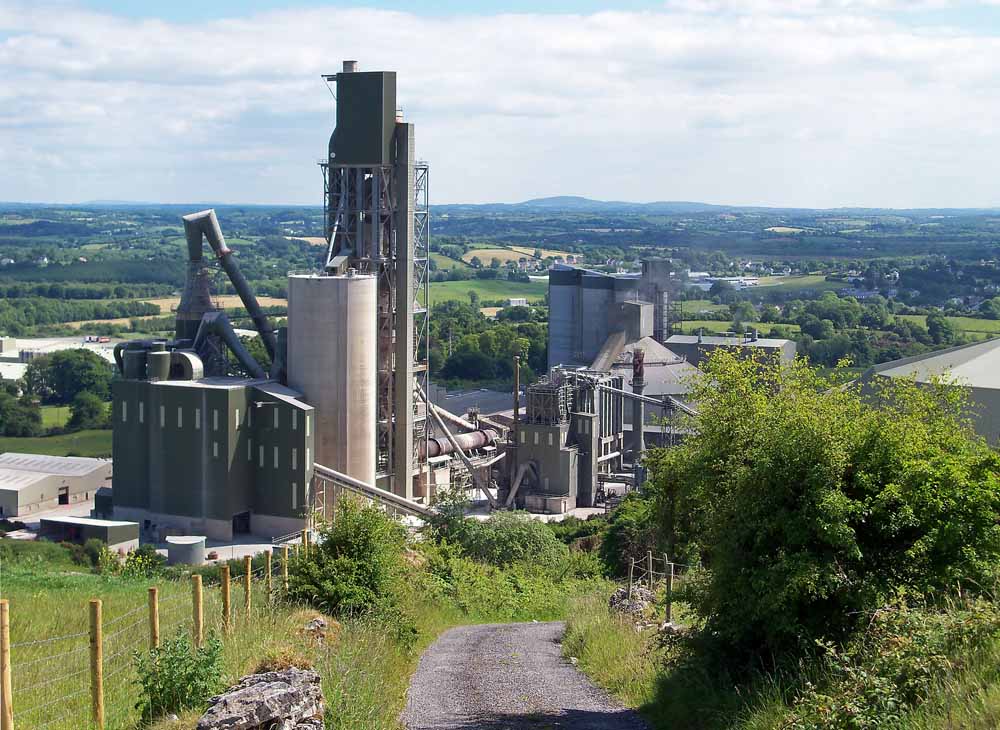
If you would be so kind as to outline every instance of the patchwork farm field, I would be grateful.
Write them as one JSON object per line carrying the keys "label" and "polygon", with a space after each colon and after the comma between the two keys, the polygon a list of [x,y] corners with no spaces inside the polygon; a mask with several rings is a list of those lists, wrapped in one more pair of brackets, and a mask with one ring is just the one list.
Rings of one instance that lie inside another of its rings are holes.
{"label": "patchwork farm field", "polygon": [[435,282],[430,286],[430,300],[432,305],[446,301],[469,301],[469,292],[474,291],[482,301],[522,297],[526,298],[530,303],[537,303],[543,300],[547,292],[547,282],[517,282],[506,280],[474,280]]}

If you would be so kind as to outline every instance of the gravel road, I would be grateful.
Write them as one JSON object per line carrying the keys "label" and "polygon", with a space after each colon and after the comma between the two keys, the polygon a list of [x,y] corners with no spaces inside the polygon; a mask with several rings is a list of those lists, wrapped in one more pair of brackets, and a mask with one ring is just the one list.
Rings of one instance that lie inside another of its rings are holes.
{"label": "gravel road", "polygon": [[646,730],[648,726],[632,711],[623,708],[562,657],[560,641],[565,626],[562,622],[466,626],[448,630],[425,652],[411,681],[406,708],[401,719],[408,730],[453,730],[477,728],[487,730]]}

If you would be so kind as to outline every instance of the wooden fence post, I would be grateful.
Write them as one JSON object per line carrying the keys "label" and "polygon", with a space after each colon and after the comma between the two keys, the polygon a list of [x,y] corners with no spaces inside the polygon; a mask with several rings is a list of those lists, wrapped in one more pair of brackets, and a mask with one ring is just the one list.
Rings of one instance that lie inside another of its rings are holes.
{"label": "wooden fence post", "polygon": [[266,581],[265,579],[266,602],[270,605],[272,594],[272,557],[273,549],[268,549],[265,555],[265,569]]}
{"label": "wooden fence post", "polygon": [[244,579],[244,605],[246,618],[249,619],[251,614],[251,596],[252,564],[252,557],[248,555],[244,559],[245,572]]}
{"label": "wooden fence post", "polygon": [[13,730],[14,726],[13,721],[12,689],[10,644],[9,627],[9,601],[3,598],[0,602],[0,729],[5,730]]}
{"label": "wooden fence post", "polygon": [[307,529],[303,529],[301,535],[302,553],[304,557],[308,557],[309,549],[309,538]]}
{"label": "wooden fence post", "polygon": [[149,630],[150,632],[150,648],[153,649],[159,648],[160,642],[159,609],[158,611],[158,588],[154,586],[148,589]]}
{"label": "wooden fence post", "polygon": [[222,584],[222,606],[223,612],[222,625],[224,634],[229,634],[231,630],[231,606],[230,583],[230,568],[228,563],[222,566],[221,578]]}
{"label": "wooden fence post", "polygon": [[284,593],[287,593],[289,589],[288,570],[289,560],[289,547],[286,543],[282,548],[283,555],[282,560],[282,571],[283,587]]}
{"label": "wooden fence post", "polygon": [[633,593],[633,575],[635,563],[635,560],[630,558],[629,572],[628,581],[628,599],[631,600]]}
{"label": "wooden fence post", "polygon": [[194,646],[199,649],[202,646],[204,638],[203,621],[203,605],[202,576],[196,574],[192,576],[192,587],[193,593],[192,597],[193,623],[192,629]]}
{"label": "wooden fence post", "polygon": [[654,587],[654,580],[653,561],[652,552],[650,549],[647,553],[647,560],[648,586],[651,592],[653,591]]}
{"label": "wooden fence post", "polygon": [[105,725],[104,710],[103,665],[102,600],[93,598],[90,602],[90,658],[92,718],[97,730],[104,730]]}
{"label": "wooden fence post", "polygon": [[666,623],[672,623],[672,599],[674,571],[674,563],[668,562],[666,553],[663,555],[666,567],[665,607],[665,619]]}

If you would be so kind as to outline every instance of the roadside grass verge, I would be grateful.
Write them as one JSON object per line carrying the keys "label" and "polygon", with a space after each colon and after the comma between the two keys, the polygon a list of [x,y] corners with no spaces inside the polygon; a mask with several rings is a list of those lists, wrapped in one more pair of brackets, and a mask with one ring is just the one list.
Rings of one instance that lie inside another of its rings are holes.
{"label": "roadside grass verge", "polygon": [[[563,644],[564,655],[577,657],[579,668],[627,706],[638,709],[656,730],[876,730],[984,730],[1000,727],[1000,628],[993,603],[947,604],[941,608],[913,609],[912,618],[922,629],[892,632],[855,655],[848,649],[832,658],[804,660],[795,667],[772,671],[750,670],[736,676],[692,654],[683,654],[679,644],[660,641],[652,628],[638,632],[632,622],[611,614],[602,596],[593,594],[577,599],[570,612]],[[923,687],[914,697],[899,689],[898,685]]]}
{"label": "roadside grass verge", "polygon": [[[254,580],[249,617],[245,612],[242,579],[233,578],[232,595],[233,632],[225,640],[220,690],[256,668],[263,659],[290,653],[307,658],[321,675],[328,707],[326,725],[337,730],[396,730],[411,676],[423,650],[445,629],[462,624],[565,618],[575,602],[593,590],[607,590],[604,581],[553,578],[531,566],[494,567],[451,555],[444,579],[418,560],[408,567],[400,591],[401,624],[365,618],[348,618],[336,623],[322,643],[302,629],[318,613],[310,608],[285,602],[278,596],[268,603],[263,580]],[[158,586],[161,638],[193,630],[192,585],[189,577],[172,569],[166,576],[144,578],[98,575],[78,559],[71,548],[48,542],[26,543],[0,539],[0,595],[10,601],[15,715],[19,727],[44,727],[48,730],[76,730],[89,718],[88,624],[90,598],[103,600],[105,699],[108,730],[136,730],[140,727],[134,653],[149,648],[148,587]],[[203,571],[205,633],[222,634],[222,596],[215,572]],[[149,726],[155,730],[192,730],[201,712],[187,712],[176,721],[159,720]],[[412,622],[413,633],[398,630]]]}

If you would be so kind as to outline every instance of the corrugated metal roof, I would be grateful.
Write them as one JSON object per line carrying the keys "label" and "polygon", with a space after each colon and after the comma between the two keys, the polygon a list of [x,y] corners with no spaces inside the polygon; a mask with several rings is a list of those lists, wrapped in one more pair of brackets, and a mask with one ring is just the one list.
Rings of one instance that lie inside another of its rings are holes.
{"label": "corrugated metal roof", "polygon": [[83,476],[91,473],[96,470],[108,466],[109,461],[85,457],[65,457],[9,452],[0,455],[0,469],[68,476]]}
{"label": "corrugated metal roof", "polygon": [[889,377],[913,377],[919,382],[926,382],[936,376],[954,379],[958,384],[978,388],[1000,389],[1000,338],[950,348],[881,364],[873,368],[872,372]]}
{"label": "corrugated metal roof", "polygon": [[48,475],[40,472],[22,471],[11,469],[0,468],[0,490],[9,490],[18,491],[27,487],[39,481],[46,479]]}

